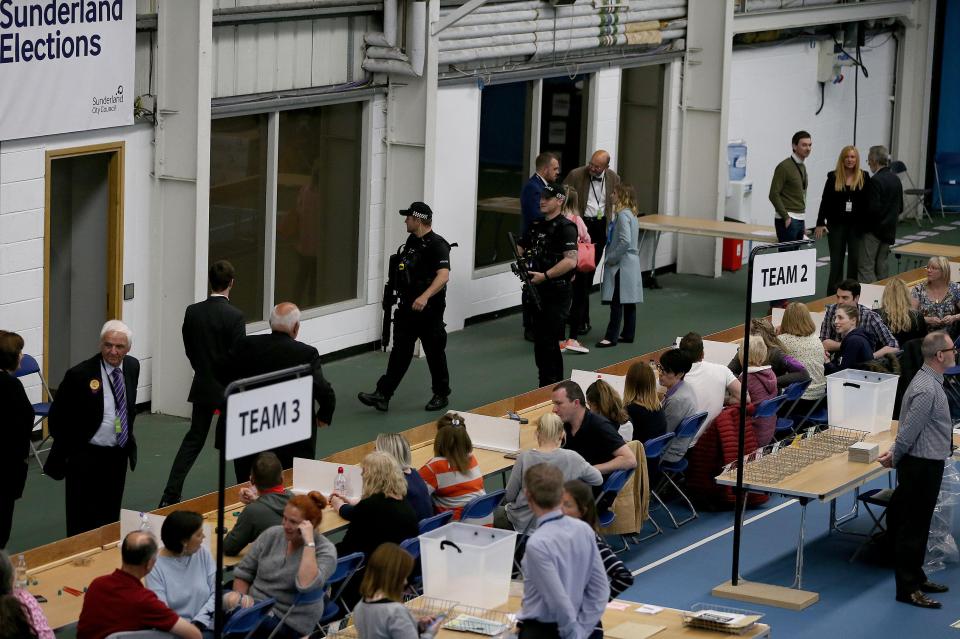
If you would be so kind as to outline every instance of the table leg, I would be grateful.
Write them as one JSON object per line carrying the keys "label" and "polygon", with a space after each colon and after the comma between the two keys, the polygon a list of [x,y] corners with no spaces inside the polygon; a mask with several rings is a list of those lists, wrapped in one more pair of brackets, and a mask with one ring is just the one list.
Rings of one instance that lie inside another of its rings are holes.
{"label": "table leg", "polygon": [[801,516],[795,566],[795,579],[792,588],[798,589],[802,589],[802,579],[804,555],[805,531],[805,521],[807,504],[809,500],[804,498],[799,498],[798,500],[801,506]]}
{"label": "table leg", "polygon": [[830,500],[830,514],[828,531],[832,532],[837,532],[847,534],[858,534],[856,533],[849,533],[841,528],[841,524],[857,518],[859,515],[859,487],[854,489],[854,500],[853,507],[850,511],[838,518],[836,512],[836,499]]}

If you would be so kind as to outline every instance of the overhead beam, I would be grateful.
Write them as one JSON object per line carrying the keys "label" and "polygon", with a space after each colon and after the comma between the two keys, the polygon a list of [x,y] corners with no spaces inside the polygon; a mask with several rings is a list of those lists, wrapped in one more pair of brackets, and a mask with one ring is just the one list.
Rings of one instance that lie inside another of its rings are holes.
{"label": "overhead beam", "polygon": [[874,0],[867,2],[860,2],[851,4],[821,5],[734,14],[733,27],[734,34],[766,31],[889,18],[899,18],[911,23],[915,20],[915,0]]}
{"label": "overhead beam", "polygon": [[469,0],[469,1],[441,18],[432,25],[431,35],[435,36],[485,4],[488,0]]}

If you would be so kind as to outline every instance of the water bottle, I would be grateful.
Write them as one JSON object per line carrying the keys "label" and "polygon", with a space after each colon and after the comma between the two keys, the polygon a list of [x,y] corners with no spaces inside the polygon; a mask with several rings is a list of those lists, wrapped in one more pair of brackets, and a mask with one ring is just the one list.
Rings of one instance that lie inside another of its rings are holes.
{"label": "water bottle", "polygon": [[153,532],[147,516],[145,512],[140,512],[140,525],[139,530],[143,532],[152,533]]}
{"label": "water bottle", "polygon": [[347,494],[348,487],[346,475],[342,466],[341,465],[338,469],[334,484],[334,492],[345,497]]}
{"label": "water bottle", "polygon": [[16,567],[15,582],[15,587],[18,588],[25,589],[29,585],[27,573],[27,566],[24,554],[19,554]]}

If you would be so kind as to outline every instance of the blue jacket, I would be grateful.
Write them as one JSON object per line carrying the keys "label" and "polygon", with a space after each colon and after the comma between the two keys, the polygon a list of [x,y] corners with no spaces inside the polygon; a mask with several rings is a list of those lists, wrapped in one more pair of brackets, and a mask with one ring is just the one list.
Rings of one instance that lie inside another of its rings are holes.
{"label": "blue jacket", "polygon": [[522,216],[522,221],[521,234],[524,234],[533,223],[542,216],[540,209],[540,199],[545,186],[543,179],[536,173],[531,176],[523,187],[520,196]]}

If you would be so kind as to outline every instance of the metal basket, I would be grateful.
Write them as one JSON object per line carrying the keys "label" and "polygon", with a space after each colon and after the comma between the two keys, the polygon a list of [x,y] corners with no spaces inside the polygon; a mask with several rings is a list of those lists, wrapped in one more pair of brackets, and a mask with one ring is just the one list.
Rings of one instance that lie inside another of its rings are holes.
{"label": "metal basket", "polygon": [[[689,611],[682,611],[682,622],[685,627],[699,628],[731,634],[743,634],[753,629],[755,625],[763,615],[759,612],[705,603],[695,603]],[[753,616],[758,618],[752,622],[742,626],[732,626],[719,620],[715,621],[698,617],[696,613],[710,610],[723,614]]]}

